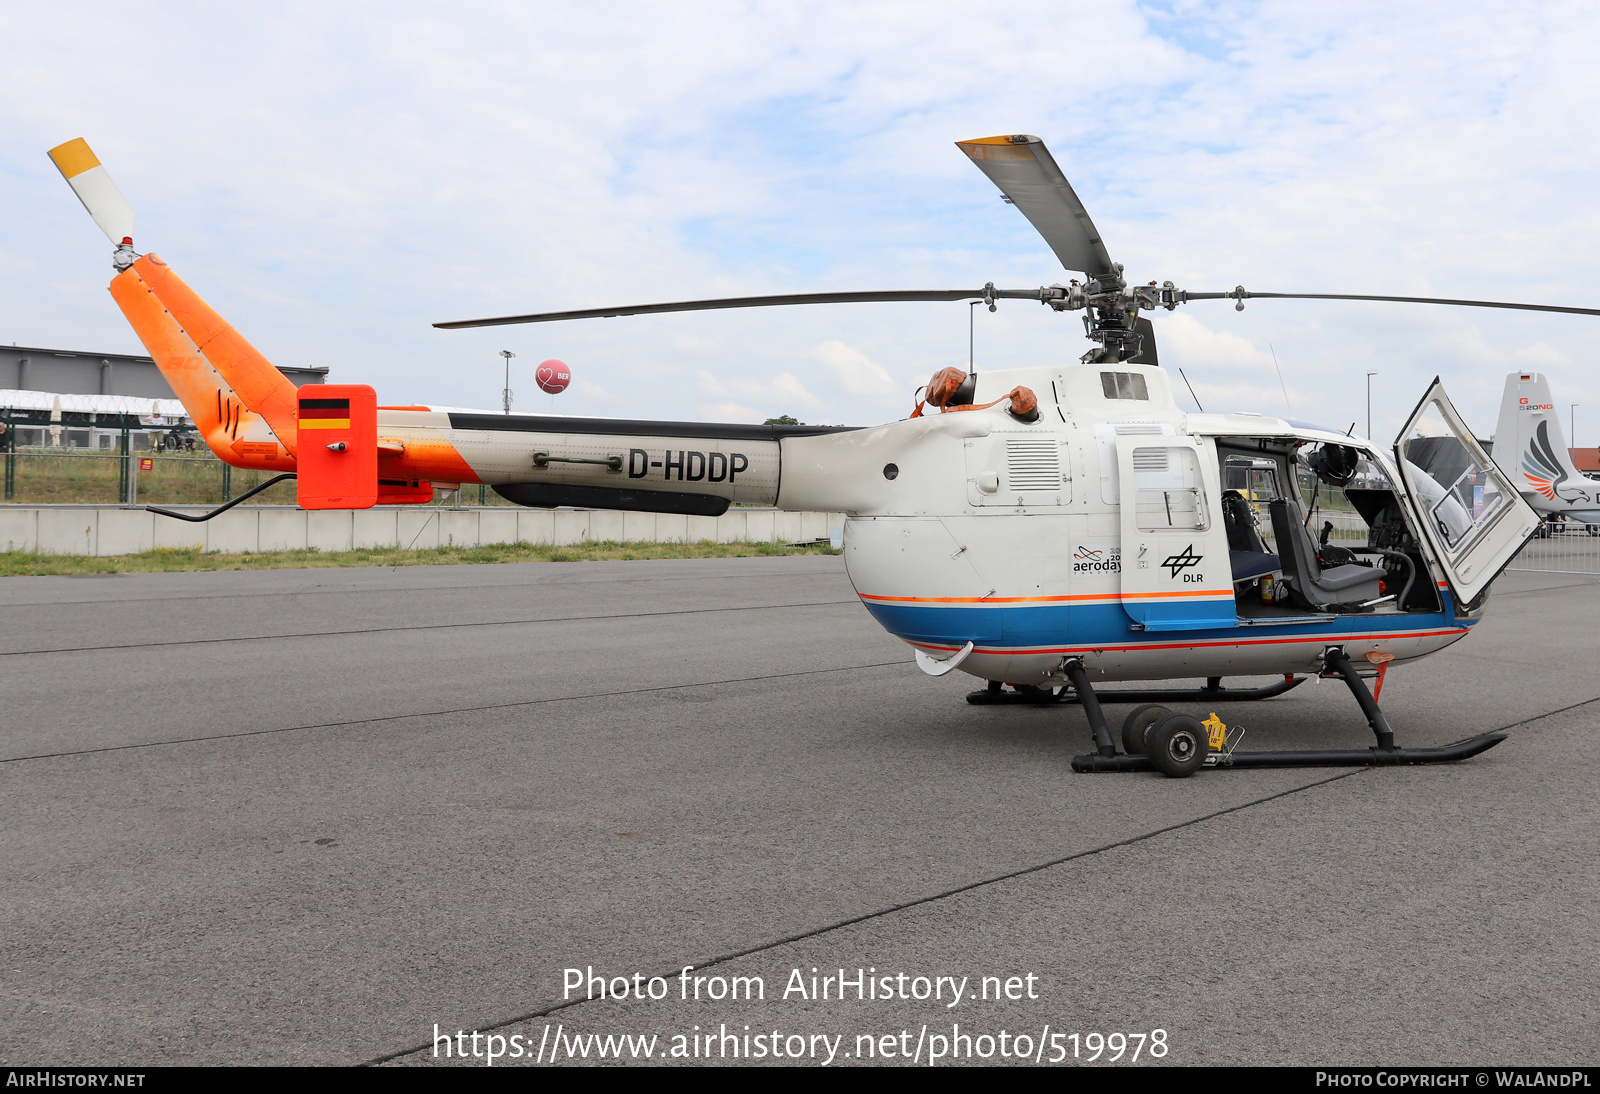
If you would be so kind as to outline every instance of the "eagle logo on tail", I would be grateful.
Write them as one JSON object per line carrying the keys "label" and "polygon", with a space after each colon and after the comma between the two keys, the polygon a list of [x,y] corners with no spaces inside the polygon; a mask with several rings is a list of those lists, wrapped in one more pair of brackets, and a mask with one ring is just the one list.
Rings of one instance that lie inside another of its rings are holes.
{"label": "eagle logo on tail", "polygon": [[1558,493],[1560,487],[1569,477],[1556,456],[1548,435],[1548,421],[1541,420],[1537,426],[1535,436],[1523,458],[1522,467],[1525,477],[1533,488],[1548,500],[1554,501],[1559,500]]}

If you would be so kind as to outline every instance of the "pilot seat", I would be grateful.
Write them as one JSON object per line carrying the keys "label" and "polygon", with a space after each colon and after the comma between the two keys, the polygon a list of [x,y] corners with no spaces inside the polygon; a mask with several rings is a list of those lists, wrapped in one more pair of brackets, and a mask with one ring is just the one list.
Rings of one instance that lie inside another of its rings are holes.
{"label": "pilot seat", "polygon": [[1379,582],[1387,573],[1381,568],[1355,563],[1322,568],[1311,535],[1291,513],[1287,499],[1278,499],[1269,503],[1273,531],[1280,553],[1283,574],[1291,589],[1293,598],[1302,602],[1302,606],[1321,611],[1350,612],[1381,596]]}

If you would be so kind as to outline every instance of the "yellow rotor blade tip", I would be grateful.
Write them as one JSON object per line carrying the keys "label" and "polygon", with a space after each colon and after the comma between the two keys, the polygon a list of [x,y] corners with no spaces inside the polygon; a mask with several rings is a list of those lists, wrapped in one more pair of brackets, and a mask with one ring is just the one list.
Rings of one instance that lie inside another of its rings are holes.
{"label": "yellow rotor blade tip", "polygon": [[69,180],[90,169],[101,164],[83,138],[76,138],[51,149],[48,154],[65,178]]}

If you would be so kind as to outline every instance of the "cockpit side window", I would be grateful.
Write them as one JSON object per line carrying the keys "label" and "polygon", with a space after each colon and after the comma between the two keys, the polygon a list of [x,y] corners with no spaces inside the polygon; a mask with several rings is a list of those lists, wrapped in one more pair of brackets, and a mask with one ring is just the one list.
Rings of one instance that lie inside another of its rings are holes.
{"label": "cockpit side window", "polygon": [[1149,397],[1146,380],[1142,374],[1126,372],[1101,372],[1102,391],[1105,398],[1109,400],[1135,400],[1148,401]]}

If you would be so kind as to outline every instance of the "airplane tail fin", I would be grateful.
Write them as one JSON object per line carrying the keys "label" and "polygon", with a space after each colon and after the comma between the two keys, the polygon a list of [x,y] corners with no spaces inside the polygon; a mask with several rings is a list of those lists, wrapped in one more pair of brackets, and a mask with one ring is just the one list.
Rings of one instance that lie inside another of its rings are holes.
{"label": "airplane tail fin", "polygon": [[1569,480],[1583,481],[1572,460],[1548,383],[1542,374],[1535,372],[1516,372],[1507,376],[1494,442],[1493,457],[1524,493],[1540,495],[1548,501],[1558,501],[1560,487]]}
{"label": "airplane tail fin", "polygon": [[50,157],[93,218],[115,245],[113,265],[118,272],[109,286],[113,297],[215,454],[236,466],[292,471],[297,440],[298,408],[296,387],[154,254],[137,255],[132,244],[133,210],[84,140],[80,138],[51,149]]}

